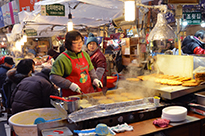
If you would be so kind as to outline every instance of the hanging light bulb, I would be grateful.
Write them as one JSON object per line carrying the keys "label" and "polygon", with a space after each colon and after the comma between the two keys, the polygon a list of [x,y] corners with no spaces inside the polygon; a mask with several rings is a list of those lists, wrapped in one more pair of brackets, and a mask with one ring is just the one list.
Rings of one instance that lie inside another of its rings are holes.
{"label": "hanging light bulb", "polygon": [[201,23],[201,27],[205,27],[205,22],[203,20]]}
{"label": "hanging light bulb", "polygon": [[67,27],[67,31],[72,31],[73,29],[72,15],[70,12],[68,15],[69,22],[68,20]]}
{"label": "hanging light bulb", "polygon": [[16,41],[15,45],[15,49],[19,51],[21,51],[22,50],[20,41],[18,41],[20,40]]}
{"label": "hanging light bulb", "polygon": [[24,41],[23,36],[20,40],[20,45],[24,45]]}
{"label": "hanging light bulb", "polygon": [[135,8],[136,10],[135,1],[133,0],[128,0],[124,2],[125,17],[125,21],[134,21],[135,19],[135,11],[136,13]]}
{"label": "hanging light bulb", "polygon": [[24,43],[27,42],[27,36],[25,32],[23,35],[23,39],[22,37]]}

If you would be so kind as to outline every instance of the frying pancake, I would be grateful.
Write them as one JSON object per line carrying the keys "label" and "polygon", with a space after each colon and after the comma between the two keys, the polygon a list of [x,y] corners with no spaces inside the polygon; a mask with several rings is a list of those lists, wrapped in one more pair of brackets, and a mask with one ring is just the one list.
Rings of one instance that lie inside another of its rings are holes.
{"label": "frying pancake", "polygon": [[131,82],[135,81],[139,81],[141,79],[137,78],[126,78],[127,81],[133,81]]}
{"label": "frying pancake", "polygon": [[93,96],[93,99],[99,100],[101,99],[105,100],[103,99],[107,99],[107,97],[103,95],[101,96]]}
{"label": "frying pancake", "polygon": [[107,100],[98,100],[98,103],[103,104],[107,104],[114,103],[114,101],[110,99],[105,99]]}

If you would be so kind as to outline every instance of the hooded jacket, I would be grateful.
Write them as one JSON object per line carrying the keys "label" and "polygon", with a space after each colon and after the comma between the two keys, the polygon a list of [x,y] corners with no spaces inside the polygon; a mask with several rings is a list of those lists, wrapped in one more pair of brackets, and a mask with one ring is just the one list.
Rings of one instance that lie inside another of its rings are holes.
{"label": "hooded jacket", "polygon": [[13,114],[23,111],[36,108],[53,107],[50,102],[50,95],[59,95],[58,91],[49,80],[49,76],[41,72],[39,73],[38,73],[34,76],[29,77],[24,79],[18,84],[13,92],[11,97],[12,113]]}
{"label": "hooded jacket", "polygon": [[188,54],[199,54],[194,50],[197,48],[205,49],[204,48],[204,43],[202,42],[197,38],[193,36],[188,36],[183,40],[182,45],[182,49],[183,53]]}
{"label": "hooded jacket", "polygon": [[22,80],[27,77],[29,77],[29,75],[21,74],[23,73],[18,73],[15,68],[10,70],[7,72],[7,79],[5,80],[9,80],[16,84],[16,85],[22,81],[20,80]]}

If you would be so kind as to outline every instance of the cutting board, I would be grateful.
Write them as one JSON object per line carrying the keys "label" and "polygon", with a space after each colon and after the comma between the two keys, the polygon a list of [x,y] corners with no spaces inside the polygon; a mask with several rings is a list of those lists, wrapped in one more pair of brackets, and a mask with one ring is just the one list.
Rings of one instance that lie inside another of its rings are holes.
{"label": "cutting board", "polygon": [[162,72],[166,75],[172,75],[184,77],[192,77],[193,79],[193,64],[194,64],[193,60],[193,56],[189,56],[173,55],[159,55],[158,53],[155,66],[157,70]]}

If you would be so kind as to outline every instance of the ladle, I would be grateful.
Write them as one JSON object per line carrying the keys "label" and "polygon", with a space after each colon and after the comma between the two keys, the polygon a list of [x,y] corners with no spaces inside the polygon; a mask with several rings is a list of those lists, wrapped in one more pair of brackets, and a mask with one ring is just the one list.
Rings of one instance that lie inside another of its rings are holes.
{"label": "ladle", "polygon": [[74,100],[68,100],[58,96],[50,95],[50,98],[57,99],[67,102],[72,102]]}
{"label": "ladle", "polygon": [[46,120],[43,118],[41,117],[39,117],[35,119],[34,124],[45,123],[46,122],[50,122],[62,119],[60,118],[50,120]]}

